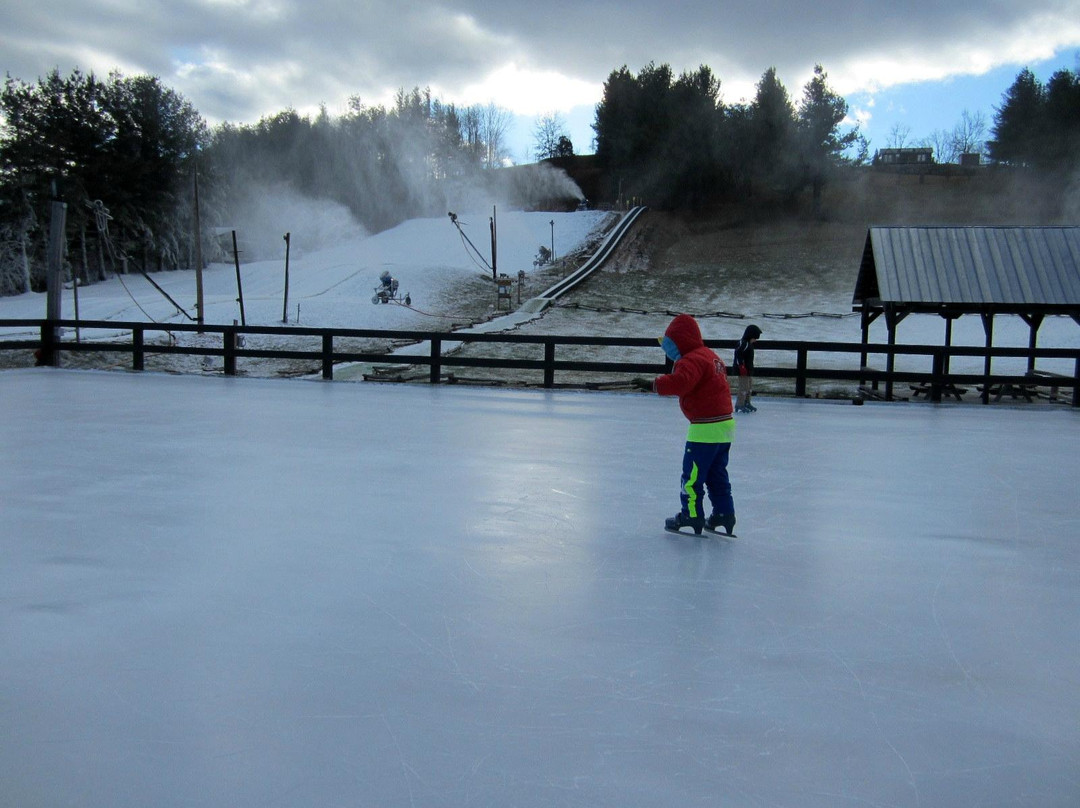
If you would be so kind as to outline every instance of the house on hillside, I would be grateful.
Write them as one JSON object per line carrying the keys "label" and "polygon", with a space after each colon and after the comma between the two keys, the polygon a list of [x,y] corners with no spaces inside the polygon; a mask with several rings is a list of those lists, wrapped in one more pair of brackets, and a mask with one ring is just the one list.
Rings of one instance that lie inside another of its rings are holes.
{"label": "house on hillside", "polygon": [[910,165],[928,165],[933,163],[933,149],[929,147],[918,147],[916,148],[886,148],[877,150],[873,159],[873,165],[877,166]]}

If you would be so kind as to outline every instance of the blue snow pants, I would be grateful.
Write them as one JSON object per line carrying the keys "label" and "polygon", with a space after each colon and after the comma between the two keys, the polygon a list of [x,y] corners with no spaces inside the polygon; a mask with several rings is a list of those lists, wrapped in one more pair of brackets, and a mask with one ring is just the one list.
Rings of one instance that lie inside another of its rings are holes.
{"label": "blue snow pants", "polygon": [[721,515],[734,514],[734,507],[727,467],[731,443],[706,443],[687,441],[683,459],[680,497],[683,515],[695,520],[706,518],[709,514],[703,508],[706,490],[711,504],[711,514]]}

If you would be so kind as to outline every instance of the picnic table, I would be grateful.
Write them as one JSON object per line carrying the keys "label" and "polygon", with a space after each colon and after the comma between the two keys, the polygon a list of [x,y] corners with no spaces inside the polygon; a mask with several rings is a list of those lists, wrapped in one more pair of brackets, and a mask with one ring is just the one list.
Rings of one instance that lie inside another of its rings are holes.
{"label": "picnic table", "polygon": [[[952,395],[958,401],[962,401],[964,395],[968,392],[967,388],[959,387],[950,383],[938,386],[942,396]],[[909,386],[912,391],[913,398],[917,399],[921,396],[925,396],[929,399],[932,396],[934,385],[926,383],[914,384]]]}

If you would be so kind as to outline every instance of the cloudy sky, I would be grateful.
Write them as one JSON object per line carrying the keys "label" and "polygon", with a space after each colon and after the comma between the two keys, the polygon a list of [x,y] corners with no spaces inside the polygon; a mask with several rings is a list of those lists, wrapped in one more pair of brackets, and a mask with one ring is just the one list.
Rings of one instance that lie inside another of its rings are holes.
{"label": "cloudy sky", "polygon": [[289,107],[312,114],[324,103],[332,115],[341,114],[350,95],[370,104],[389,103],[397,88],[428,87],[442,100],[463,105],[494,102],[517,114],[511,142],[517,160],[526,159],[537,115],[558,110],[579,153],[591,151],[593,112],[608,73],[624,64],[635,72],[649,62],[668,63],[678,73],[706,63],[720,79],[725,102],[753,97],[754,84],[773,65],[794,99],[818,62],[826,67],[832,87],[845,96],[874,148],[885,145],[895,123],[909,128],[913,140],[954,126],[963,110],[980,111],[992,122],[993,109],[1021,67],[1030,66],[1043,81],[1057,68],[1080,68],[1080,0],[955,0],[949,3],[920,0],[884,3],[829,0],[803,4],[774,0],[735,3],[728,0],[546,0],[455,0],[188,0],[54,0],[48,3],[7,3],[0,38],[5,73],[30,82],[54,69],[154,75],[190,100],[209,122],[249,123]]}

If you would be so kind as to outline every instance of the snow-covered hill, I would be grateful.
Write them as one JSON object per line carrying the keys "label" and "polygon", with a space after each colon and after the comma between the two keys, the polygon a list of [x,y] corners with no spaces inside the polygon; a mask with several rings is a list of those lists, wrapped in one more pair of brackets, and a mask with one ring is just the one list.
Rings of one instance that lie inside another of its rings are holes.
{"label": "snow-covered hill", "polygon": [[[289,260],[289,322],[322,327],[363,328],[432,328],[428,312],[458,284],[490,273],[447,217],[409,220],[390,230],[369,236],[356,236],[333,246],[305,253],[297,249],[303,234],[292,233],[294,247]],[[574,251],[612,216],[595,210],[565,213],[501,211],[497,212],[498,270],[515,278],[520,270],[533,273],[533,261],[541,246],[550,248],[553,237],[557,256]],[[132,274],[78,289],[79,319],[90,320],[181,322],[187,319],[140,275]],[[241,255],[241,276],[246,322],[250,325],[276,325],[282,322],[285,282],[285,242],[282,238],[279,259],[245,264]],[[205,322],[225,325],[240,318],[235,267],[231,264],[212,264],[204,273]],[[156,272],[153,279],[191,315],[195,316],[196,282],[194,271]],[[45,317],[45,294],[30,293],[0,300],[0,319]],[[486,259],[490,260],[490,211],[458,216],[462,231]],[[409,292],[415,311],[396,305],[372,305],[371,296],[384,269],[399,280],[401,293]],[[75,290],[66,289],[61,305],[64,318],[75,317]]]}

